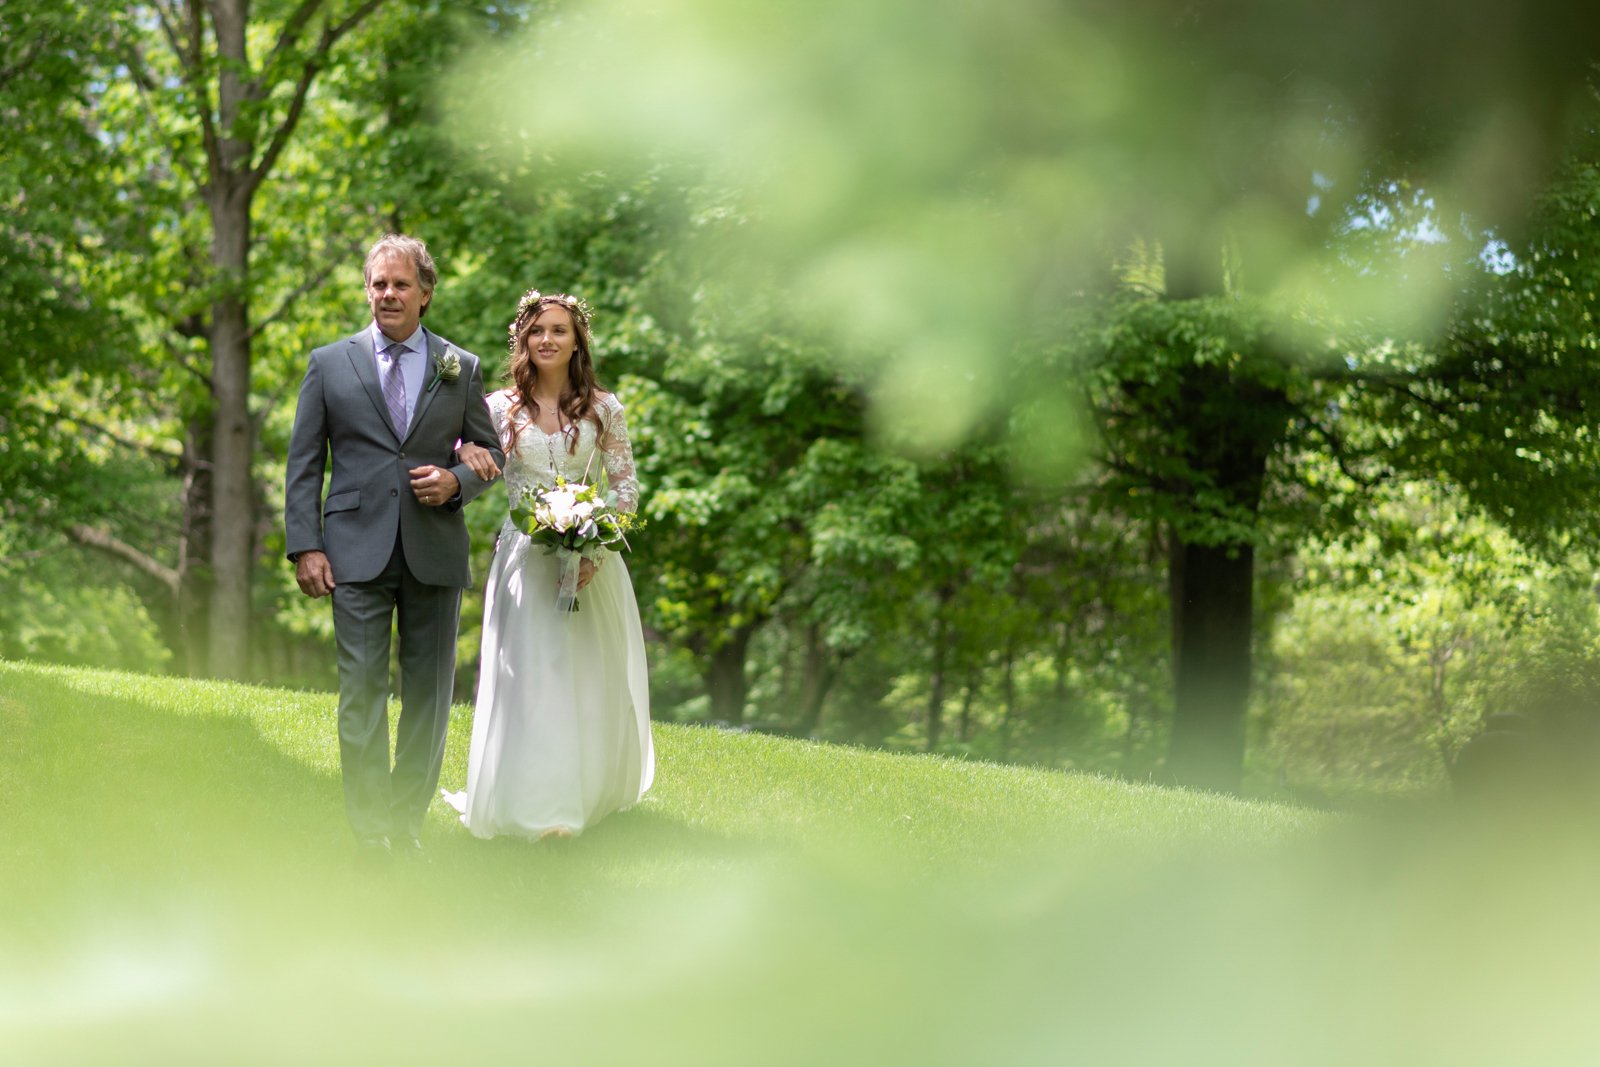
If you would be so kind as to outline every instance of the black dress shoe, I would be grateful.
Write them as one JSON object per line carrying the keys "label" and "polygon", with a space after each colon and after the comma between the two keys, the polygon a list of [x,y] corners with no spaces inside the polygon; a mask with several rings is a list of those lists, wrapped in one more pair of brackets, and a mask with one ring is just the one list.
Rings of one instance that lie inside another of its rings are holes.
{"label": "black dress shoe", "polygon": [[358,854],[364,859],[374,859],[385,858],[391,855],[391,846],[389,838],[384,834],[361,836],[357,843]]}
{"label": "black dress shoe", "polygon": [[431,857],[417,836],[407,836],[397,840],[395,846],[395,852],[411,862],[427,863],[431,861]]}

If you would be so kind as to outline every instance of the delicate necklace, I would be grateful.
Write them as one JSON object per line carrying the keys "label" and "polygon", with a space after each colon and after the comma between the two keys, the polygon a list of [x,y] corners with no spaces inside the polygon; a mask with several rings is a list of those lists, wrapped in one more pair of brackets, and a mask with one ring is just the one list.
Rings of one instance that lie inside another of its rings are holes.
{"label": "delicate necklace", "polygon": [[[559,396],[553,401],[547,401],[535,396],[532,401],[538,410],[542,411],[547,407],[555,414],[557,422],[556,434],[562,431],[562,413]],[[537,419],[534,423],[537,427]]]}

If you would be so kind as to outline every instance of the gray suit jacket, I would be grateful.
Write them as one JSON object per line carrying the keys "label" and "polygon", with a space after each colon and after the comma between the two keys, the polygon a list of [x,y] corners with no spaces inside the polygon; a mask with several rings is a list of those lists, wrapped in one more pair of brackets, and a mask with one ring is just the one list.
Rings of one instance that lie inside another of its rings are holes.
{"label": "gray suit jacket", "polygon": [[[453,459],[458,439],[490,448],[501,467],[505,461],[483,395],[481,368],[477,357],[456,347],[461,363],[459,377],[434,383],[436,364],[449,342],[427,331],[429,357],[425,386],[403,441],[395,433],[379,384],[370,332],[366,331],[313,351],[300,392],[288,456],[285,499],[286,549],[291,560],[304,551],[320,550],[328,554],[335,582],[359,582],[374,579],[390,560],[398,534],[409,570],[423,584],[470,587],[468,531],[460,508],[489,485]],[[410,489],[409,469],[427,463],[451,470],[462,484],[459,498],[439,508],[420,505]],[[333,467],[325,501],[321,492],[329,453]]]}

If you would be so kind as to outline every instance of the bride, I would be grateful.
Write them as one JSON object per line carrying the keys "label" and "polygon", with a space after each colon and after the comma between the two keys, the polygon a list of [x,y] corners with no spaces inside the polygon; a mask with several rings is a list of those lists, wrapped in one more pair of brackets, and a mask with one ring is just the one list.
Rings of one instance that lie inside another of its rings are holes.
{"label": "bride", "polygon": [[[559,562],[507,519],[501,531],[485,592],[481,661],[465,792],[444,794],[474,836],[542,837],[575,835],[601,818],[636,803],[653,782],[654,760],[642,626],[628,570],[620,553],[588,549],[580,563],[578,611],[558,610]],[[631,514],[638,504],[638,486],[622,403],[597,385],[591,356],[588,309],[579,299],[530,290],[520,301],[511,334],[510,388],[492,394],[487,401],[506,456],[505,477],[512,505],[534,488],[552,486],[557,478],[594,485],[603,470],[609,504]],[[483,463],[485,452],[461,460]]]}

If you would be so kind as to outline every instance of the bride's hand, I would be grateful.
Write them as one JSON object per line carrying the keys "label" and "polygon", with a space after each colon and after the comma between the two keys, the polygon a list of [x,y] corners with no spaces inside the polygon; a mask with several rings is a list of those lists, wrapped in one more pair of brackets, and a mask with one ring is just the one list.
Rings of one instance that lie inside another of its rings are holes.
{"label": "bride's hand", "polygon": [[500,474],[500,469],[493,459],[489,450],[470,442],[463,442],[456,451],[460,462],[468,467],[480,480],[489,481]]}
{"label": "bride's hand", "polygon": [[589,558],[580,559],[577,587],[580,592],[592,580],[598,569],[598,564]]}

